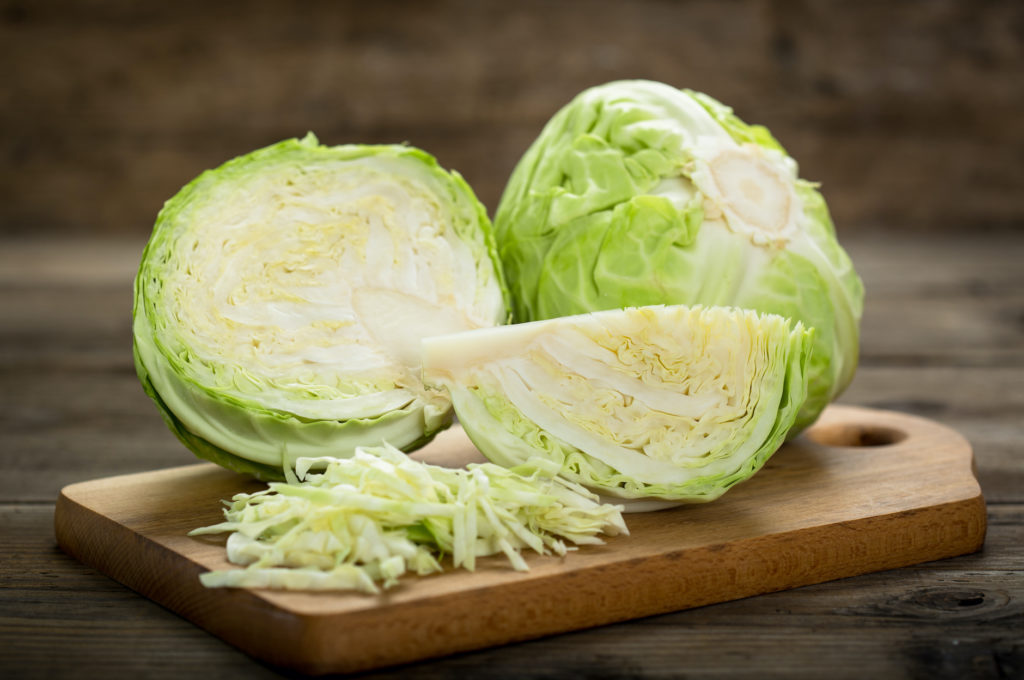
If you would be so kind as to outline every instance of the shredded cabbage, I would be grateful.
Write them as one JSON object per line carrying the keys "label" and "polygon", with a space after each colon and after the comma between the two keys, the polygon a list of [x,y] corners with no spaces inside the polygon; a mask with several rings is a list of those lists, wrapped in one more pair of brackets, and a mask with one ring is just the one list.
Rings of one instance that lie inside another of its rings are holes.
{"label": "shredded cabbage", "polygon": [[548,461],[533,460],[510,470],[491,463],[470,465],[465,469],[450,469],[415,461],[386,443],[382,447],[358,448],[352,458],[309,457],[297,460],[295,476],[286,483],[274,482],[259,492],[237,494],[225,510],[225,522],[191,531],[189,536],[228,532],[227,560],[246,569],[210,571],[199,576],[206,587],[239,587],[302,590],[350,589],[373,594],[392,586],[408,571],[421,575],[442,571],[441,556],[451,555],[452,566],[475,570],[477,557],[503,553],[516,571],[529,569],[521,551],[527,547],[539,554],[565,555],[570,545],[603,544],[598,534],[615,535],[628,533],[621,514],[623,506],[604,504],[582,486],[557,476],[558,469]]}

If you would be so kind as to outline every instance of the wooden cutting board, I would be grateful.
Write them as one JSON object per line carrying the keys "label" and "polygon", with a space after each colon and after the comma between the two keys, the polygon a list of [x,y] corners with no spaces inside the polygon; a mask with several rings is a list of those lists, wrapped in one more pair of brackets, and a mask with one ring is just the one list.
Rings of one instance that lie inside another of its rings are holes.
{"label": "wooden cutting board", "polygon": [[[503,558],[487,558],[474,573],[461,570],[425,577],[408,577],[384,595],[204,589],[197,578],[202,571],[231,567],[224,558],[224,535],[189,539],[187,531],[221,520],[220,500],[263,486],[209,463],[85,482],[65,487],[56,503],[56,537],[63,550],[264,661],[310,673],[347,672],[400,663],[719,602],[968,553],[981,549],[986,529],[985,504],[972,470],[971,447],[959,434],[930,420],[884,411],[832,405],[812,429],[783,447],[760,473],[713,503],[626,515],[631,535],[612,538],[603,546],[587,546],[562,558],[527,555],[530,572],[513,572]],[[480,457],[460,429],[452,429],[415,457],[456,466]]]}

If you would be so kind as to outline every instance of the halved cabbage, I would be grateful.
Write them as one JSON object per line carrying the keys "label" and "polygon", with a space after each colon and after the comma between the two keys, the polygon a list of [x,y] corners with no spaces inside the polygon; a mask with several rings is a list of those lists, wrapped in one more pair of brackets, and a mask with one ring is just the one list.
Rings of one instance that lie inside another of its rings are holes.
{"label": "halved cabbage", "polygon": [[504,287],[485,210],[460,176],[445,172],[428,153],[406,146],[321,146],[311,134],[304,139],[284,141],[233,160],[196,178],[163,206],[145,250],[135,284],[134,351],[138,376],[176,435],[199,456],[262,478],[276,479],[301,456],[350,455],[357,446],[388,442],[407,451],[424,443],[452,420],[447,394],[423,388],[420,378],[420,340],[424,337],[507,322]]}
{"label": "halved cabbage", "polygon": [[793,433],[807,426],[851,381],[857,362],[863,287],[848,257],[839,244],[824,200],[814,184],[798,178],[796,163],[764,127],[744,124],[729,108],[703,94],[648,81],[619,81],[592,88],[578,95],[549,121],[512,174],[494,218],[498,246],[515,305],[516,321],[530,321],[606,309],[657,304],[695,304],[737,306],[788,317],[816,330],[815,345],[809,368],[809,393]]}
{"label": "halved cabbage", "polygon": [[473,442],[492,462],[511,467],[538,456],[554,461],[564,476],[610,497],[708,502],[755,473],[784,441],[806,397],[807,369],[814,332],[781,317],[733,308],[655,306],[606,311],[424,339],[424,382],[449,389],[458,419]]}

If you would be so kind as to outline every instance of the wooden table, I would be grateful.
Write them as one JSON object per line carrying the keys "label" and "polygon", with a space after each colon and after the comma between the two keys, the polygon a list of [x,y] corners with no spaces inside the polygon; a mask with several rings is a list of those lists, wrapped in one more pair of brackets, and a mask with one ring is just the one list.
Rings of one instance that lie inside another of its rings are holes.
{"label": "wooden table", "polygon": [[[614,625],[372,673],[367,677],[781,677],[1003,678],[1024,676],[1024,270],[1024,236],[1002,233],[957,236],[872,234],[843,237],[868,287],[860,371],[841,402],[914,413],[945,423],[965,435],[975,448],[978,475],[988,504],[989,530],[984,550],[978,554]],[[131,282],[143,244],[136,240],[12,240],[0,241],[0,590],[0,677],[169,677],[270,678],[280,674],[60,552],[52,533],[54,502],[61,486],[98,477],[188,464],[194,460],[169,433],[136,381],[130,353]]]}

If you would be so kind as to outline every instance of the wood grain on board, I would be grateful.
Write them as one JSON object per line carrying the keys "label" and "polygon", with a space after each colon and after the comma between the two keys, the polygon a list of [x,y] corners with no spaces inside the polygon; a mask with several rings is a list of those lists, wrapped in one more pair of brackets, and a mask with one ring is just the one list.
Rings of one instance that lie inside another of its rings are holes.
{"label": "wood grain on board", "polygon": [[[250,654],[272,664],[314,673],[363,670],[703,605],[968,553],[980,549],[986,532],[985,504],[972,470],[973,458],[969,443],[949,428],[925,419],[877,410],[833,405],[809,432],[783,447],[760,473],[713,503],[626,516],[631,535],[611,538],[603,546],[583,548],[563,558],[529,555],[530,572],[515,572],[500,558],[485,559],[476,572],[454,570],[430,577],[409,577],[379,598],[357,594],[204,589],[197,578],[204,570],[230,567],[224,558],[223,537],[188,538],[189,529],[219,521],[219,500],[261,485],[208,463],[98,480],[66,486],[58,500],[55,522],[58,541],[65,551],[189,619]],[[421,458],[453,466],[479,455],[457,428],[420,454]]]}

